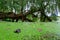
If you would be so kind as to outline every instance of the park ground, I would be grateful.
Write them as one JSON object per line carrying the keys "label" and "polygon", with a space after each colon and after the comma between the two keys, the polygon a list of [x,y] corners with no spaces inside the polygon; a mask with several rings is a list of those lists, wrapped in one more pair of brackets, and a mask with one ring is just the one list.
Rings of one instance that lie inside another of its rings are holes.
{"label": "park ground", "polygon": [[[32,23],[32,22],[0,22],[0,40],[40,40],[40,39],[37,38],[42,36],[41,35],[47,34],[46,33],[53,33],[53,34],[57,34],[60,35],[60,22],[34,22]],[[16,29],[21,29],[21,32],[20,33],[14,33],[14,32]],[[56,38],[55,40],[57,40]],[[46,39],[43,39],[46,40]],[[42,40],[42,39],[41,40]],[[48,40],[48,39],[47,40]],[[51,39],[50,39],[51,40]],[[60,39],[59,40],[60,40]]]}

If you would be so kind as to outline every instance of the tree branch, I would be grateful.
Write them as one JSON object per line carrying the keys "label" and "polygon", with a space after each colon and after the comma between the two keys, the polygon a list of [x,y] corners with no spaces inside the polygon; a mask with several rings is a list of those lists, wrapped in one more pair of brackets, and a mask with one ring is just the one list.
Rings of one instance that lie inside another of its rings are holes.
{"label": "tree branch", "polygon": [[45,8],[49,5],[49,1],[44,7]]}

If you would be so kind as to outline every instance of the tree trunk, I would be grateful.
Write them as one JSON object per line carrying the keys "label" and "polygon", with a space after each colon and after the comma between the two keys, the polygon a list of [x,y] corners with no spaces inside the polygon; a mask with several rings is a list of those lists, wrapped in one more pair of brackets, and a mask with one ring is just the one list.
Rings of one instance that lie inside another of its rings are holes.
{"label": "tree trunk", "polygon": [[41,10],[41,15],[40,20],[41,22],[45,22],[46,18],[48,18],[46,19],[50,22],[53,20],[49,18],[51,17],[49,17],[45,14],[44,10],[45,9]]}

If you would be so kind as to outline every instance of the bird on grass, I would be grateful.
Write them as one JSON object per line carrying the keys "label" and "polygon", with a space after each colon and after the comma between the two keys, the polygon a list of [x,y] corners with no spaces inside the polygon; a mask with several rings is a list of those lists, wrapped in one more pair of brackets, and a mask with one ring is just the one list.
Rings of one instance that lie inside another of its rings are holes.
{"label": "bird on grass", "polygon": [[13,32],[16,33],[18,33],[18,35],[21,31],[21,29],[17,29]]}

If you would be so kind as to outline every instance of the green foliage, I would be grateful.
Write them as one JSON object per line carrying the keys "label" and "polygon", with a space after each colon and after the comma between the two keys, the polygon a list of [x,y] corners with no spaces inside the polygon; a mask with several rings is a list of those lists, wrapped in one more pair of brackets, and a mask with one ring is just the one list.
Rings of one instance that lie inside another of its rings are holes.
{"label": "green foliage", "polygon": [[[50,13],[54,13],[55,9],[56,11],[57,5],[60,10],[60,2],[59,4],[60,0],[0,0],[0,11],[6,12],[13,11],[14,8],[15,10],[15,12],[20,13],[22,10],[22,13],[24,9],[28,3],[29,1],[30,4],[29,5],[31,4],[31,7],[29,6],[31,11],[32,14],[35,10],[38,12],[37,10],[40,9],[40,11],[43,11],[41,12],[45,11],[47,11],[43,13],[46,14],[47,12]],[[56,15],[55,17],[52,18],[56,19]]]}
{"label": "green foliage", "polygon": [[54,14],[52,14],[51,18],[56,21],[57,21],[57,16]]}

